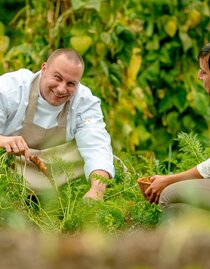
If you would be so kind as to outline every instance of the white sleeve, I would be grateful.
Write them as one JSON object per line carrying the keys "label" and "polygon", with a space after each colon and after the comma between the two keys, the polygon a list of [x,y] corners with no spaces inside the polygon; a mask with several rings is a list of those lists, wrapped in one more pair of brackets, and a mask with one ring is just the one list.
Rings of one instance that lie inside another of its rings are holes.
{"label": "white sleeve", "polygon": [[19,71],[10,72],[0,76],[0,135],[18,135],[20,128],[21,130],[23,120],[25,115],[25,111],[28,101],[28,97],[30,88],[29,86],[34,75],[30,70],[24,69],[17,70]]}
{"label": "white sleeve", "polygon": [[0,134],[3,134],[5,131],[5,124],[7,117],[5,102],[5,98],[3,94],[2,94],[0,90]]}
{"label": "white sleeve", "polygon": [[105,124],[103,120],[103,116],[100,105],[100,99],[90,94],[86,94],[85,98],[81,98],[78,106],[76,120],[76,130],[75,137],[78,149],[85,162],[84,168],[84,172],[87,179],[92,171],[100,169],[105,171],[109,173],[111,178],[114,177],[113,152],[112,154],[111,140],[109,135],[105,128]]}
{"label": "white sleeve", "polygon": [[203,178],[210,178],[210,158],[207,159],[207,160],[197,165],[197,169],[200,174],[201,174]]}

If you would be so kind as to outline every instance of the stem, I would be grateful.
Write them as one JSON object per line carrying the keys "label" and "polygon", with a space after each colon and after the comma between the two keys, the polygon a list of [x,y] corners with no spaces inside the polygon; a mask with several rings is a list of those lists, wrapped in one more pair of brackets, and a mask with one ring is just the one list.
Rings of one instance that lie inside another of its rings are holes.
{"label": "stem", "polygon": [[138,183],[137,183],[132,186],[121,191],[109,196],[110,197],[108,197],[103,200],[111,199],[110,198],[120,194],[124,192],[137,186],[138,186]]}

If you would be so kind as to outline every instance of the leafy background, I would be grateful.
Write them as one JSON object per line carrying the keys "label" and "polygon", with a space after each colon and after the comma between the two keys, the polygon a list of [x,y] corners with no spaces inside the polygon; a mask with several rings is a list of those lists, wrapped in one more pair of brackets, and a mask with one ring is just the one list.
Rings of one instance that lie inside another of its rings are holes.
{"label": "leafy background", "polygon": [[193,131],[197,133],[204,144],[208,143],[210,115],[209,99],[197,77],[198,68],[197,55],[199,49],[209,42],[210,24],[210,14],[209,1],[179,0],[140,0],[127,0],[121,1],[109,0],[49,0],[2,0],[0,4],[0,73],[24,67],[37,71],[50,52],[58,47],[72,47],[78,50],[84,58],[86,66],[83,82],[92,89],[93,93],[102,98],[102,106],[108,131],[110,132],[115,153],[119,155],[124,151],[134,155],[143,154],[147,156],[154,153],[158,158],[162,158],[176,151],[176,140],[177,134],[180,130],[188,132]]}
{"label": "leafy background", "polygon": [[[138,228],[152,230],[158,235],[157,228],[164,224],[164,217],[158,205],[148,203],[143,197],[136,182],[137,178],[159,173],[166,174],[179,172],[192,167],[209,157],[210,149],[208,142],[210,127],[209,98],[202,85],[197,79],[198,66],[197,55],[201,47],[209,42],[210,22],[210,1],[176,0],[127,0],[121,1],[109,0],[0,0],[0,74],[22,68],[28,68],[35,72],[40,69],[41,64],[54,49],[61,47],[72,47],[78,50],[84,58],[86,67],[82,81],[98,96],[102,99],[102,107],[108,131],[110,132],[115,155],[120,156],[128,169],[126,173],[120,163],[116,162],[116,177],[108,184],[103,201],[87,201],[82,198],[90,186],[83,177],[57,189],[38,195],[26,186],[22,176],[9,168],[14,160],[12,155],[8,156],[3,149],[0,149],[0,228],[40,231],[49,231],[57,235],[69,234],[77,235],[86,230],[97,231],[118,235],[126,231],[133,233]],[[180,235],[164,240],[180,247],[180,253],[184,253],[181,248],[183,244],[178,242],[180,237],[187,240],[186,231],[192,236],[192,227],[195,223],[190,219],[189,229],[172,227],[172,233],[181,231]],[[148,244],[154,251],[154,234],[151,243],[147,242],[145,231],[142,240],[136,239],[144,248]],[[138,250],[139,257],[139,248],[134,244],[129,251]],[[197,214],[192,219],[198,221],[200,230],[200,219]],[[100,241],[100,237],[94,235],[94,244]],[[82,261],[81,256],[81,248],[76,248],[79,252],[78,259]],[[35,202],[30,195],[30,191],[36,197]],[[165,249],[171,249],[165,245],[163,261],[165,261]],[[132,260],[134,256],[130,252],[126,252]],[[172,256],[177,259],[172,245]],[[209,214],[206,223],[209,230]],[[167,233],[166,226],[163,231],[164,237]],[[120,251],[119,262],[123,256]],[[178,267],[173,260],[174,269]],[[168,220],[165,225],[170,229]],[[189,257],[198,257],[191,253]],[[156,259],[154,268],[158,268]],[[9,252],[9,260],[11,260],[10,247]],[[184,217],[184,225],[188,218]],[[188,249],[184,245],[183,250]]]}

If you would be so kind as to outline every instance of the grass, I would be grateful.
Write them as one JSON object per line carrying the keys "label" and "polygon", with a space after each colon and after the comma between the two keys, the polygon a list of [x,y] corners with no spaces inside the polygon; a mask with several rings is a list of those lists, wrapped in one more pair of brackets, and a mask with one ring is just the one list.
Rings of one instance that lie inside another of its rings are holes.
{"label": "grass", "polygon": [[[154,174],[158,172],[168,173],[172,171],[167,171],[167,162],[157,160],[153,157],[148,159],[144,156],[131,156],[125,153],[120,157],[126,165],[127,171],[124,170],[120,162],[115,161],[116,175],[114,179],[110,181],[107,187],[103,201],[93,201],[82,198],[89,188],[89,185],[83,177],[73,181],[70,181],[64,186],[44,192],[37,196],[32,190],[28,189],[23,178],[16,172],[10,168],[14,161],[14,156],[6,154],[4,150],[1,150],[0,155],[0,224],[2,227],[23,228],[28,228],[61,233],[79,233],[87,229],[95,229],[110,233],[119,233],[124,231],[133,230],[139,227],[144,228],[152,228],[158,225],[162,216],[162,213],[158,205],[148,203],[143,197],[136,183],[137,178]],[[179,153],[176,159],[172,160],[175,172],[188,167],[196,157],[196,161],[202,161],[208,150],[205,151],[200,145],[196,135],[180,133],[178,137],[179,145]]]}

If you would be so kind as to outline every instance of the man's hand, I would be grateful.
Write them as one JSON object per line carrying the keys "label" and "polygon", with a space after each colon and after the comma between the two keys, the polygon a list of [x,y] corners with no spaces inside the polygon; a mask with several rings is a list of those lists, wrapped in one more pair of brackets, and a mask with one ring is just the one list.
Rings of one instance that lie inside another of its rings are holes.
{"label": "man's hand", "polygon": [[23,155],[24,155],[26,159],[29,159],[29,155],[30,155],[28,146],[22,136],[0,136],[0,147],[5,148],[7,153],[9,154],[13,154],[18,156]]}
{"label": "man's hand", "polygon": [[[91,182],[91,186],[89,190],[84,196],[84,198],[96,200],[101,200],[103,199],[106,187],[106,183],[101,181],[106,181],[108,178],[109,180],[109,175],[106,171],[102,170],[95,170],[95,171],[91,173],[90,178]],[[101,176],[101,180],[100,179]]]}

